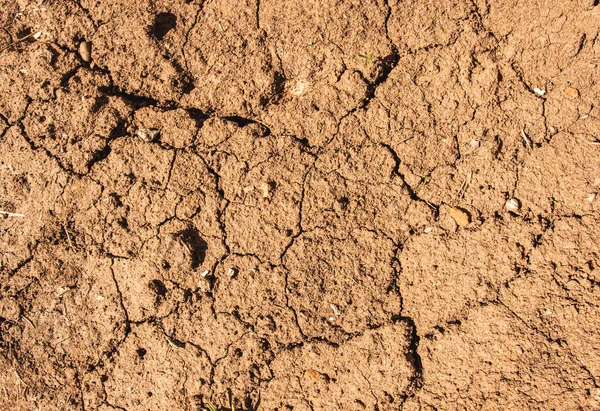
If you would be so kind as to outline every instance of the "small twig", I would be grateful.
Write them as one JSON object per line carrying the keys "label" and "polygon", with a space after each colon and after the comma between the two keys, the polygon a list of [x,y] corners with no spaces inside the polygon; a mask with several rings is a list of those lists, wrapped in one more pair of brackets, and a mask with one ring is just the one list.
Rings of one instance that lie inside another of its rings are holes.
{"label": "small twig", "polygon": [[180,348],[175,345],[175,344],[168,336],[164,335],[164,336],[166,340],[169,344],[169,345],[175,349]]}
{"label": "small twig", "polygon": [[13,213],[0,210],[0,215],[6,217],[25,217],[25,215],[23,214]]}
{"label": "small twig", "polygon": [[16,370],[14,370],[14,372],[17,378],[19,383],[21,384],[21,383],[25,385],[26,386],[28,386],[28,384],[24,382]]}
{"label": "small twig", "polygon": [[458,192],[458,198],[459,200],[463,198],[467,188],[471,181],[472,177],[472,173],[470,170],[467,174],[467,176],[463,182]]}
{"label": "small twig", "polygon": [[532,142],[530,138],[526,133],[525,130],[526,125],[524,124],[522,129],[521,130],[521,135],[525,143],[526,147],[527,147],[532,150],[533,146]]}
{"label": "small twig", "polygon": [[[70,321],[68,316],[66,304],[63,299],[63,305],[64,311],[63,315],[65,318],[68,326],[69,324],[70,326]],[[67,291],[69,291],[68,289]]]}
{"label": "small twig", "polygon": [[53,348],[59,347],[58,346],[58,345],[63,343],[64,342],[69,340],[73,337],[69,336],[65,338],[63,338],[63,339],[56,342],[53,346]]}
{"label": "small twig", "polygon": [[69,235],[69,231],[63,224],[63,229],[67,237],[67,242],[69,246],[70,246],[72,250],[76,250],[77,249],[75,244],[71,238],[70,233]]}
{"label": "small twig", "polygon": [[33,323],[27,316],[23,315],[22,316],[31,326],[31,327],[35,329],[35,325]]}
{"label": "small twig", "polygon": [[29,33],[29,34],[23,37],[5,45],[4,47],[0,48],[0,52],[2,52],[7,49],[13,46],[30,38],[33,37],[36,39],[40,38],[41,32],[42,31],[34,33]]}

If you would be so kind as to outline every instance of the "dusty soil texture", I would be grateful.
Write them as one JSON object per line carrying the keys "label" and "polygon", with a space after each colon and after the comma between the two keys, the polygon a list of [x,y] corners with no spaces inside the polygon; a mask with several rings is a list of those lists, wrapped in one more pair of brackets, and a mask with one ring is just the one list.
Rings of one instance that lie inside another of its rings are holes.
{"label": "dusty soil texture", "polygon": [[0,410],[203,410],[211,403],[224,410],[304,411],[401,410],[600,410],[600,6],[598,0],[377,0],[373,1],[211,0],[62,0],[44,1],[0,0]]}

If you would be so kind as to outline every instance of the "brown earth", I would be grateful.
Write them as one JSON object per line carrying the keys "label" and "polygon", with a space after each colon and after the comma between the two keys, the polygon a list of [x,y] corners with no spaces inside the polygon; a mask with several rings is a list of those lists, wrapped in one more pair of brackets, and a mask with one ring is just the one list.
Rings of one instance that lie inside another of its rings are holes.
{"label": "brown earth", "polygon": [[0,21],[0,410],[204,410],[210,401],[223,409],[252,410],[599,410],[600,404],[600,7],[598,0],[286,1],[262,0],[45,1],[1,0]]}

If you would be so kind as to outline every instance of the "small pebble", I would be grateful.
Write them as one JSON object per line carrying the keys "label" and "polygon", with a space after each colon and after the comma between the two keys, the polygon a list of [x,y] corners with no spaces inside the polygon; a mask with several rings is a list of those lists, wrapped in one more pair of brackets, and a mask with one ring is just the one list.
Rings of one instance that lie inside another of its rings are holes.
{"label": "small pebble", "polygon": [[317,371],[310,369],[305,372],[305,376],[309,379],[314,383],[316,383],[323,380],[324,378],[322,374]]}
{"label": "small pebble", "polygon": [[596,196],[596,194],[594,193],[587,195],[587,201],[589,202],[593,202],[595,200]]}
{"label": "small pebble", "polygon": [[428,234],[428,233],[432,232],[433,228],[432,230],[432,227],[427,227],[424,229],[424,233]]}
{"label": "small pebble", "polygon": [[579,91],[575,88],[571,87],[567,87],[563,92],[564,96],[570,99],[574,99],[578,97],[579,97]]}
{"label": "small pebble", "polygon": [[207,275],[211,272],[208,270],[206,270],[200,274],[202,276],[200,277],[204,277],[209,276]]}
{"label": "small pebble", "polygon": [[87,41],[84,41],[80,43],[79,48],[79,53],[83,61],[87,62],[88,64],[91,60],[91,43]]}
{"label": "small pebble", "polygon": [[451,207],[450,206],[448,211],[451,218],[455,221],[458,226],[466,226],[471,222],[471,218],[470,214],[466,211],[459,208]]}
{"label": "small pebble", "polygon": [[275,183],[271,182],[263,182],[258,188],[261,193],[261,196],[264,203],[268,203],[271,201],[275,187]]}
{"label": "small pebble", "polygon": [[229,268],[227,272],[227,275],[232,278],[236,276],[238,272],[238,269],[236,268]]}
{"label": "small pebble", "polygon": [[151,128],[147,129],[138,129],[136,133],[138,137],[147,142],[154,142],[160,133],[161,132],[157,129]]}
{"label": "small pebble", "polygon": [[472,139],[471,139],[469,143],[470,148],[472,149],[476,149],[480,147],[480,142],[478,140]]}
{"label": "small pebble", "polygon": [[332,304],[330,304],[331,308],[335,315],[339,315],[341,314],[339,310],[336,305]]}
{"label": "small pebble", "polygon": [[510,198],[512,199],[507,200],[505,204],[505,207],[506,211],[515,213],[519,211],[521,205],[519,200],[515,198]]}
{"label": "small pebble", "polygon": [[540,96],[540,97],[545,95],[546,91],[547,90],[543,90],[538,88],[534,88],[533,90],[536,95]]}

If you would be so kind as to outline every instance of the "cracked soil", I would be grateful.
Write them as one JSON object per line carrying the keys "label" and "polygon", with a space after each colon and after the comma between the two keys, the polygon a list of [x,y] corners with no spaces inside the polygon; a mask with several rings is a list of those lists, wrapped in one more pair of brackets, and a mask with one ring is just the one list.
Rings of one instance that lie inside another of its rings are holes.
{"label": "cracked soil", "polygon": [[330,410],[600,410],[600,6],[598,0],[386,0],[362,1],[190,0],[56,0],[48,1],[0,0],[0,410],[204,410],[211,402],[222,409],[279,411]]}

